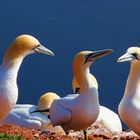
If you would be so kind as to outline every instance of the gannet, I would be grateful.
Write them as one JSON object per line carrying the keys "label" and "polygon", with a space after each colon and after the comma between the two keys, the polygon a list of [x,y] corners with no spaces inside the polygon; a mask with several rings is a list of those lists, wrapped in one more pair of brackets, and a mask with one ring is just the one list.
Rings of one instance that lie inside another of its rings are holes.
{"label": "gannet", "polygon": [[[121,133],[122,131],[122,125],[119,117],[116,113],[104,106],[101,106],[100,104],[100,110],[99,115],[96,121],[94,122],[99,124],[108,130],[109,131],[113,133]],[[80,87],[78,83],[75,78],[73,78],[72,85],[74,93],[77,93],[75,94],[79,93]],[[90,73],[91,78],[93,81],[97,89],[98,89],[98,83],[95,77],[91,74]],[[84,133],[86,136],[86,131]]]}
{"label": "gannet", "polygon": [[50,107],[50,112],[49,110],[50,116],[50,120],[53,126],[55,126],[60,125],[64,130],[66,134],[68,134],[70,129],[71,130],[84,130],[88,127],[95,122],[99,114],[99,107],[98,94],[98,90],[94,84],[94,83],[90,76],[90,66],[93,62],[102,57],[111,53],[112,53],[112,49],[106,49],[108,50],[92,51],[83,51],[78,53],[74,58],[73,64],[73,68],[74,76],[78,82],[81,88],[80,89],[80,94],[76,96],[73,96],[74,94],[58,99],[54,100],[51,106]]}
{"label": "gannet", "polygon": [[[50,106],[54,99],[58,99],[60,98],[56,93],[50,92],[46,92],[48,93],[43,94],[40,98],[38,102],[38,105],[24,104],[16,104],[12,110],[3,121],[3,123],[14,124],[24,127],[32,128],[37,129],[43,130],[47,130],[47,126],[48,127],[50,128],[51,123],[48,117],[48,113],[44,111],[45,112],[34,112],[34,111],[39,109],[42,110],[48,108],[50,108]],[[35,113],[32,113],[33,112]]]}
{"label": "gannet", "polygon": [[126,84],[124,95],[119,105],[118,109],[120,117],[124,123],[136,133],[139,135],[140,135],[140,48],[138,47],[130,47],[125,54],[118,58],[118,62],[127,62],[127,61],[131,63],[131,66],[128,78]]}
{"label": "gannet", "polygon": [[27,54],[38,53],[43,53],[49,55],[54,55],[52,51],[42,46],[37,39],[29,35],[20,35],[22,36],[18,36],[13,42],[10,47],[6,52],[4,56],[3,61],[0,67],[0,121],[2,121],[4,119],[14,106],[16,104],[18,96],[17,77],[19,68],[25,56],[29,55]]}

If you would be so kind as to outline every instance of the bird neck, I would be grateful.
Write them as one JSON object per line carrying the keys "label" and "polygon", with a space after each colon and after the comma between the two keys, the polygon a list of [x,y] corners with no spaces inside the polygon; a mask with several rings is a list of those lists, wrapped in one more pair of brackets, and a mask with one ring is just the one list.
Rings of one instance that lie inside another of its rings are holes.
{"label": "bird neck", "polygon": [[140,63],[138,62],[132,62],[131,65],[130,72],[127,80],[125,92],[125,96],[128,96],[132,98],[136,98],[135,97],[140,99]]}
{"label": "bird neck", "polygon": [[8,50],[5,54],[1,67],[6,71],[12,74],[13,75],[14,74],[16,78],[17,76],[17,74],[20,66],[23,60],[24,56],[20,54],[14,53],[16,52],[11,52],[11,51],[9,48]]}
{"label": "bird neck", "polygon": [[25,50],[24,52],[23,50],[18,48],[14,45],[10,46],[12,47],[9,47],[4,56],[3,62],[6,63],[12,63],[10,64],[15,63],[17,63],[17,61],[21,61],[19,60],[24,58],[26,53],[25,54]]}
{"label": "bird neck", "polygon": [[96,88],[97,90],[98,88],[98,83],[95,77],[90,73],[90,76],[92,80],[93,81]]}
{"label": "bird neck", "polygon": [[89,68],[85,68],[87,69],[82,70],[84,69],[80,70],[79,70],[75,72],[74,71],[75,76],[74,74],[75,78],[79,84],[80,88],[80,94],[82,94],[83,92],[83,94],[88,92],[89,91],[93,88],[96,88],[96,86],[94,82],[91,78],[91,76]]}

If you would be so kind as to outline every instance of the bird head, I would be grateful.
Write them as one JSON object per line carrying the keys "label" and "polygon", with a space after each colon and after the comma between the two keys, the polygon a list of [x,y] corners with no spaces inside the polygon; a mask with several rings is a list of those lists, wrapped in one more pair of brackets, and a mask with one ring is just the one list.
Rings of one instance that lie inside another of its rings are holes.
{"label": "bird head", "polygon": [[25,57],[26,55],[34,53],[41,53],[53,56],[54,55],[52,51],[48,49],[41,45],[39,41],[37,39],[30,35],[21,35],[17,37],[12,43],[10,47],[7,51],[5,55],[5,61],[9,61],[14,59],[17,58]]}
{"label": "bird head", "polygon": [[125,54],[118,58],[117,62],[140,62],[140,48],[138,47],[132,47],[128,48]]}
{"label": "bird head", "polygon": [[86,70],[84,69],[89,68],[92,63],[101,58],[113,52],[113,50],[111,49],[104,49],[106,50],[92,51],[82,51],[77,54],[74,58],[73,65],[74,71],[78,71],[77,70],[79,71]]}
{"label": "bird head", "polygon": [[[55,99],[59,99],[60,98],[56,93],[50,92],[46,92],[48,93],[43,94],[40,98],[38,102],[37,109],[38,111],[39,109],[41,113],[41,110],[44,110],[49,109],[52,103]],[[44,111],[44,113],[48,115],[48,114],[49,113]]]}

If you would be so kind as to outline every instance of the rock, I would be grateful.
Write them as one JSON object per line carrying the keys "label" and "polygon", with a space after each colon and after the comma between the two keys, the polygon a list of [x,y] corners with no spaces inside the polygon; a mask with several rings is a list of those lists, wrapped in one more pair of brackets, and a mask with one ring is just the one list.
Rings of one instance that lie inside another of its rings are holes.
{"label": "rock", "polygon": [[[51,128],[52,126],[50,127],[51,129],[48,128],[47,131],[41,131],[39,130],[26,128],[15,125],[6,124],[2,124],[0,127],[0,133],[4,133],[14,135],[19,135],[23,137],[28,140],[84,140],[84,136],[82,131],[70,131],[70,133],[68,136],[64,134],[63,130],[62,130],[59,126],[57,131],[57,127],[55,128]],[[106,139],[119,140],[129,140],[131,139],[136,140],[140,140],[140,137],[137,135],[132,131],[131,130],[127,132],[128,131],[124,131],[120,134],[113,134],[111,133],[101,126],[97,124],[96,125],[92,125],[92,126],[88,128],[88,136],[89,140],[102,140]]]}

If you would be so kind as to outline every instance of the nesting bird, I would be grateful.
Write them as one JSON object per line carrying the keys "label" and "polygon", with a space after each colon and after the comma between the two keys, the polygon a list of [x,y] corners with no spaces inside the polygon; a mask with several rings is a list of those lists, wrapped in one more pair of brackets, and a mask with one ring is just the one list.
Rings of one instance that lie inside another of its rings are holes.
{"label": "nesting bird", "polygon": [[[94,122],[99,124],[108,130],[113,133],[121,133],[122,131],[122,126],[119,116],[114,112],[106,107],[102,106],[100,106],[100,110],[99,115],[96,121]],[[74,94],[75,92],[76,94],[79,93],[80,87],[78,83],[75,78],[74,78],[72,82]],[[93,81],[96,88],[98,89],[98,83],[95,77],[91,74],[90,75],[90,76]],[[83,133],[86,135],[86,132]]]}
{"label": "nesting bird", "polygon": [[131,66],[128,78],[126,84],[124,95],[120,103],[118,108],[119,112],[119,114],[123,122],[130,128],[139,135],[140,135],[140,48],[138,47],[130,47],[125,54],[118,58],[118,62],[130,62],[131,64]]}
{"label": "nesting bird", "polygon": [[2,121],[7,115],[9,113],[16,103],[17,102],[18,94],[17,79],[18,71],[22,62],[25,57],[26,56],[33,53],[41,53],[53,56],[54,55],[52,51],[42,46],[37,39],[32,36],[28,35],[20,35],[22,36],[18,36],[13,42],[10,47],[6,52],[4,56],[3,61],[0,67],[0,121]]}
{"label": "nesting bird", "polygon": [[[23,127],[33,128],[35,129],[46,130],[47,128],[50,124],[49,118],[48,117],[48,113],[44,111],[44,112],[34,112],[35,110],[42,110],[48,108],[50,108],[50,106],[52,103],[54,99],[58,99],[60,98],[56,93],[48,92],[41,96],[38,102],[38,105],[24,104],[16,104],[15,106],[12,110],[3,121],[4,123],[13,124],[19,125]],[[32,113],[33,111],[34,113]]]}
{"label": "nesting bird", "polygon": [[70,94],[70,95],[63,98],[58,99],[54,100],[49,110],[51,123],[55,126],[60,125],[64,130],[66,134],[68,134],[70,129],[71,130],[83,130],[85,129],[95,122],[99,114],[99,107],[98,94],[98,90],[90,76],[90,66],[93,62],[102,57],[111,53],[112,53],[112,49],[106,49],[108,50],[92,51],[83,51],[77,54],[74,59],[73,64],[73,68],[74,76],[78,82],[80,86],[80,93],[78,96],[74,96],[74,94]]}

